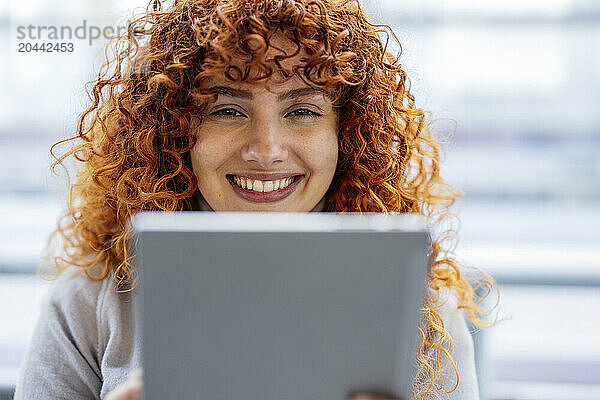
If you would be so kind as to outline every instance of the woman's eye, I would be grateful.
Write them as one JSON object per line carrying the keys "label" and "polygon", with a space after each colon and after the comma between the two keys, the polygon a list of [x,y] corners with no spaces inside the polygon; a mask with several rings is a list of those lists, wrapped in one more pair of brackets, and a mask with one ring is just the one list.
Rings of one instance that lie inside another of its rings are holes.
{"label": "woman's eye", "polygon": [[318,117],[324,115],[317,112],[305,108],[301,108],[292,111],[287,114],[286,113],[286,117],[290,116],[292,117],[307,118],[313,118]]}
{"label": "woman's eye", "polygon": [[228,119],[232,119],[238,117],[245,117],[245,115],[233,108],[225,108],[218,110],[210,114],[212,116],[217,116],[222,117]]}

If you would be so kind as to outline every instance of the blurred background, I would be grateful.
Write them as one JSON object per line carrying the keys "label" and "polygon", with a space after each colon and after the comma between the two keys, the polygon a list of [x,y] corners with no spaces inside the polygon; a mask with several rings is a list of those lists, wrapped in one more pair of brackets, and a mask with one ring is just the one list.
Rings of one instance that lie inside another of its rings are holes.
{"label": "blurred background", "polygon": [[[402,45],[401,63],[408,72],[418,106],[432,112],[433,130],[442,136],[455,135],[446,146],[442,169],[447,179],[466,194],[457,206],[461,221],[458,257],[465,263],[483,268],[498,280],[500,291],[500,316],[505,319],[489,331],[473,329],[482,399],[600,399],[600,233],[600,13],[599,0],[368,0],[364,6],[375,19],[392,26]],[[38,304],[48,285],[34,275],[41,250],[63,206],[66,186],[65,176],[55,177],[49,172],[51,144],[73,134],[77,115],[88,105],[84,85],[97,74],[106,38],[91,39],[90,25],[117,30],[138,6],[146,6],[143,0],[82,0],[78,1],[3,0],[0,6],[0,125],[0,398],[10,398],[19,366],[38,313]],[[30,25],[80,27],[80,38],[52,41],[73,43],[73,52],[18,52],[21,43],[37,41],[18,37]]]}

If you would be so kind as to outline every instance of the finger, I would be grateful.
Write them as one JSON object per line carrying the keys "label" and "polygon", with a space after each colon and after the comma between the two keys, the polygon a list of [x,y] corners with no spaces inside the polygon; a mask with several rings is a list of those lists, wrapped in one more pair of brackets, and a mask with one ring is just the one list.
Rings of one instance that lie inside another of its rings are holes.
{"label": "finger", "polygon": [[128,379],[142,380],[143,376],[143,370],[142,368],[138,368],[136,369],[131,371],[128,376]]}
{"label": "finger", "polygon": [[131,381],[131,385],[129,391],[127,395],[130,396],[130,400],[139,400],[141,397],[141,393],[143,385],[143,372],[142,368],[137,368],[131,372],[129,376],[129,380]]}
{"label": "finger", "polygon": [[128,399],[135,400],[140,400],[141,396],[142,385],[142,381],[140,379],[139,381],[135,381],[131,387],[129,389],[128,394],[127,392]]}
{"label": "finger", "polygon": [[139,400],[141,393],[142,386],[143,386],[141,378],[136,378],[135,375],[130,374],[129,379],[124,383],[120,385],[113,391],[109,393],[105,399],[108,400]]}
{"label": "finger", "polygon": [[388,397],[374,396],[367,394],[360,394],[359,395],[355,395],[355,396],[350,398],[350,400],[400,400],[399,398],[395,397]]}
{"label": "finger", "polygon": [[402,399],[390,393],[385,392],[381,391],[371,390],[358,390],[351,393],[347,398],[347,400],[402,400]]}
{"label": "finger", "polygon": [[120,391],[118,400],[138,400],[140,397],[142,386],[142,382],[137,380],[129,382],[121,388],[121,393]]}

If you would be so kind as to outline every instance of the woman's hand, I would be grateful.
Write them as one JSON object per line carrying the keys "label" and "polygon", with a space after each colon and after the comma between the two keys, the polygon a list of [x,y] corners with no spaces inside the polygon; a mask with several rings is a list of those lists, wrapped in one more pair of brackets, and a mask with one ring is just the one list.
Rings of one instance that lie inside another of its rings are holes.
{"label": "woman's hand", "polygon": [[354,391],[348,398],[348,400],[403,400],[390,394],[370,391]]}
{"label": "woman's hand", "polygon": [[141,396],[141,390],[143,385],[142,376],[142,368],[137,368],[139,369],[134,370],[129,373],[127,381],[118,386],[117,388],[110,392],[108,394],[105,398],[105,400],[139,400]]}

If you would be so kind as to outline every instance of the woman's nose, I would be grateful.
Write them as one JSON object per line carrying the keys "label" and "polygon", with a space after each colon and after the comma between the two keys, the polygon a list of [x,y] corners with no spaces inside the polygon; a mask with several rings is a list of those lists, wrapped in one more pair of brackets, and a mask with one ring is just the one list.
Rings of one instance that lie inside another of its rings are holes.
{"label": "woman's nose", "polygon": [[286,160],[288,156],[288,152],[283,142],[283,132],[278,128],[277,124],[269,122],[258,122],[252,125],[254,125],[250,133],[248,142],[242,149],[242,157],[244,161],[255,163],[264,169],[269,169]]}

